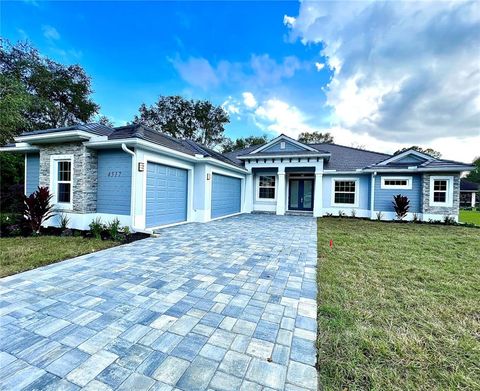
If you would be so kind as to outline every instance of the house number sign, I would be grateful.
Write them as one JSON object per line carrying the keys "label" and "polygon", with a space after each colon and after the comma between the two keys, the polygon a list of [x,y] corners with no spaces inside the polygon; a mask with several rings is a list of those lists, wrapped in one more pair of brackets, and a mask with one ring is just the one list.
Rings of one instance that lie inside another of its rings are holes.
{"label": "house number sign", "polygon": [[110,177],[120,177],[122,173],[122,171],[109,171],[107,176]]}

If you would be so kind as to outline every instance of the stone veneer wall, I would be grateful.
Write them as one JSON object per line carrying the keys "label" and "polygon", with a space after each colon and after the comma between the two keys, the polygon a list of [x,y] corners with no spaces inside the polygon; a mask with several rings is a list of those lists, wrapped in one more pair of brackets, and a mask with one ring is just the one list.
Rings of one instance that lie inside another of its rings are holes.
{"label": "stone veneer wall", "polygon": [[[438,214],[447,216],[456,216],[459,214],[460,196],[460,178],[459,174],[455,173],[436,173],[432,174],[428,173],[423,173],[423,214]],[[430,200],[430,176],[453,176],[453,203],[452,207],[448,207],[430,206],[429,202]]]}
{"label": "stone veneer wall", "polygon": [[74,155],[73,162],[73,173],[72,198],[73,212],[82,213],[92,213],[96,212],[97,183],[97,152],[84,146],[80,141],[70,143],[39,145],[40,149],[40,176],[39,180],[40,186],[45,186],[50,187],[50,157],[53,155]]}

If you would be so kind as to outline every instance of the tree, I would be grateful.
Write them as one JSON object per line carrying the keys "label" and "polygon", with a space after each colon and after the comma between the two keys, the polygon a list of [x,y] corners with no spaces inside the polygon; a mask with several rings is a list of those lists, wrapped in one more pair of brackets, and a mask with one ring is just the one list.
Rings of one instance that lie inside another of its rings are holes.
{"label": "tree", "polygon": [[473,161],[473,165],[477,166],[476,167],[474,170],[469,173],[466,177],[467,180],[471,182],[480,183],[480,156],[479,156]]}
{"label": "tree", "polygon": [[334,142],[334,139],[332,135],[328,132],[324,133],[316,131],[312,131],[314,132],[302,132],[298,137],[298,141],[309,144],[320,143],[329,143],[329,144]]}
{"label": "tree", "polygon": [[210,101],[192,100],[188,100],[180,96],[160,96],[157,102],[148,108],[144,103],[139,107],[139,115],[135,116],[133,123],[142,123],[154,130],[166,133],[174,137],[182,139],[190,139],[203,144],[209,147],[214,147],[219,144],[224,140],[224,125],[230,121],[227,112],[220,106],[215,106]]}
{"label": "tree", "polygon": [[441,153],[431,148],[425,148],[418,146],[414,145],[414,146],[407,148],[403,148],[398,150],[393,154],[395,155],[399,154],[408,150],[411,149],[416,151],[422,153],[429,155],[435,158],[439,158],[441,157]]}
{"label": "tree", "polygon": [[102,115],[95,121],[102,125],[109,127],[113,127],[115,126],[111,120],[106,116],[104,115]]}
{"label": "tree", "polygon": [[268,137],[265,135],[261,136],[251,136],[244,138],[237,138],[234,142],[231,138],[226,138],[222,144],[222,153],[233,152],[231,151],[241,150],[249,147],[258,145],[259,146],[264,144],[268,141]]}
{"label": "tree", "polygon": [[[92,93],[91,81],[81,66],[77,65],[65,66],[43,56],[34,48],[27,43],[20,43],[13,45],[6,41],[0,41],[0,71],[5,88],[5,96],[16,104],[10,103],[11,110],[6,118],[2,119],[1,128],[2,139],[16,135],[21,131],[37,129],[54,128],[73,125],[77,123],[88,122],[97,112],[100,107],[89,98]],[[14,125],[12,119],[16,120]]]}

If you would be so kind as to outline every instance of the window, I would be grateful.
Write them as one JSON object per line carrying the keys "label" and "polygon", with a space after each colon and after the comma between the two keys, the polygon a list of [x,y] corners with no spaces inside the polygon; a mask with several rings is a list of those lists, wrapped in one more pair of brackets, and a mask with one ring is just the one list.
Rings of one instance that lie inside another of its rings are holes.
{"label": "window", "polygon": [[452,206],[452,185],[453,177],[430,177],[430,205],[437,206]]}
{"label": "window", "polygon": [[275,199],[275,176],[271,175],[273,176],[260,176],[259,179],[259,189],[258,198],[261,199]]}
{"label": "window", "polygon": [[72,169],[73,165],[73,155],[56,155],[51,157],[51,182],[50,187],[54,196],[54,203],[60,204],[64,207],[71,208],[72,204],[72,181],[73,173]]}
{"label": "window", "polygon": [[333,179],[333,205],[337,205],[356,206],[357,200],[357,180],[353,179],[351,180],[337,180]]}
{"label": "window", "polygon": [[280,144],[280,149],[283,149],[281,150],[285,149],[286,145],[284,141],[283,140]]}
{"label": "window", "polygon": [[382,177],[381,180],[381,188],[384,189],[412,189],[412,178],[410,177]]}

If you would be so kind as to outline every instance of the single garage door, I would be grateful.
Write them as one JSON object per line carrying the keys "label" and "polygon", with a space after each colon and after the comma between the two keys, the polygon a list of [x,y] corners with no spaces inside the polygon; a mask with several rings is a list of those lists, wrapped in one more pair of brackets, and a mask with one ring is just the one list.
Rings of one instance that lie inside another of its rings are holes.
{"label": "single garage door", "polygon": [[186,221],[187,217],[187,170],[149,162],[147,166],[146,201],[146,227],[153,227]]}
{"label": "single garage door", "polygon": [[237,178],[217,174],[213,174],[212,193],[212,207],[211,214],[212,218],[215,218],[240,212],[241,208],[241,180]]}

